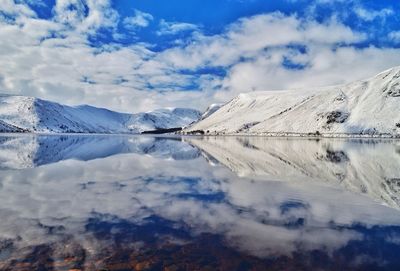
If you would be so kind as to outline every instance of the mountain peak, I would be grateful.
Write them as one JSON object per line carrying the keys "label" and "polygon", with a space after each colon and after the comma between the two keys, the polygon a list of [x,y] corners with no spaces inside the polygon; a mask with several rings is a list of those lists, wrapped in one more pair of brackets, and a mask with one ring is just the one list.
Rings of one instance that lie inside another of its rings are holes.
{"label": "mountain peak", "polygon": [[99,108],[88,105],[73,106],[69,106],[32,97],[12,95],[0,95],[0,132],[19,132],[24,131],[44,133],[140,133],[147,130],[155,130],[161,128],[174,128],[186,126],[199,118],[200,112],[193,109],[162,109],[145,113],[148,118],[142,118],[140,114],[136,114],[120,113],[103,108]]}
{"label": "mountain peak", "polygon": [[369,79],[339,86],[305,90],[269,91],[244,93],[239,95],[211,115],[201,120],[185,130],[187,132],[201,131],[212,134],[244,134],[267,135],[305,135],[320,134],[328,136],[400,136],[400,67],[395,67],[379,74]]}

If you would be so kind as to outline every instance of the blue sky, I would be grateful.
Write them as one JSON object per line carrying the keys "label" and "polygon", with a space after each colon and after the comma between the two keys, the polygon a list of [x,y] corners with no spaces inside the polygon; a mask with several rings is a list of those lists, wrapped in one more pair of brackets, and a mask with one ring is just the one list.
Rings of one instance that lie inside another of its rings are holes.
{"label": "blue sky", "polygon": [[1,0],[0,6],[0,88],[4,93],[30,95],[74,105],[87,103],[122,111],[131,112],[144,111],[160,107],[185,106],[203,109],[210,103],[227,101],[241,92],[268,90],[312,88],[349,82],[371,76],[383,70],[400,64],[400,5],[399,1],[290,0],[272,1],[250,0],[120,0],[116,1],[104,0]]}

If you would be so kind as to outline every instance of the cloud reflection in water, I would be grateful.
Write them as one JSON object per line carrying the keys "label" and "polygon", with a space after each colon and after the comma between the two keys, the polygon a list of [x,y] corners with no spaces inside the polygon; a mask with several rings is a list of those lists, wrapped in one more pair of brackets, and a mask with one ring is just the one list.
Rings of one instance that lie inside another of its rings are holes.
{"label": "cloud reflection in water", "polygon": [[[145,266],[157,269],[167,266],[185,269],[206,267],[230,270],[251,267],[262,270],[267,266],[273,267],[286,266],[288,270],[305,269],[318,266],[325,269],[389,267],[400,266],[396,256],[400,251],[400,214],[397,208],[398,187],[385,185],[385,180],[398,176],[400,154],[396,153],[397,144],[392,142],[317,141],[245,138],[187,138],[183,141],[179,138],[112,136],[70,136],[54,137],[19,136],[2,138],[0,149],[0,240],[0,268],[7,270],[16,270],[25,265],[33,269],[53,270],[57,267],[126,270]],[[367,191],[355,189],[365,184]],[[335,177],[339,171],[344,177]]]}

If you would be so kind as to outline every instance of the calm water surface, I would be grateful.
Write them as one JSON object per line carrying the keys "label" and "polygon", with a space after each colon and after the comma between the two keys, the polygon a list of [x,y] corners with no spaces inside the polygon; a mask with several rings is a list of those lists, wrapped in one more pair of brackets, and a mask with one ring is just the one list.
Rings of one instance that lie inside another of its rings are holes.
{"label": "calm water surface", "polygon": [[5,136],[0,136],[0,270],[400,270],[400,142],[371,140],[320,140],[244,137],[175,138],[134,136]]}

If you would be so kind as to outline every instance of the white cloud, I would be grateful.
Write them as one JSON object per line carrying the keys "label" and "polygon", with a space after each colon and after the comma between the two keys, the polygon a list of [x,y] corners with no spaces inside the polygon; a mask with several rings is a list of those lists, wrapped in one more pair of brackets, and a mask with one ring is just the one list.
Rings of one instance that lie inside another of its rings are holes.
{"label": "white cloud", "polygon": [[359,6],[355,8],[354,11],[358,17],[365,21],[372,21],[377,18],[385,19],[385,18],[394,14],[394,12],[392,9],[386,8],[379,10],[372,10],[366,9],[361,6]]}
{"label": "white cloud", "polygon": [[[0,21],[0,87],[3,92],[36,96],[68,104],[87,103],[120,111],[131,112],[145,111],[159,107],[174,106],[184,106],[205,109],[210,103],[230,99],[238,93],[259,89],[263,90],[328,85],[363,78],[400,63],[399,49],[373,48],[356,49],[352,44],[365,41],[366,34],[354,31],[334,17],[322,23],[293,15],[289,16],[279,13],[264,14],[241,19],[230,25],[221,34],[210,36],[203,34],[198,26],[188,24],[164,22],[164,34],[195,30],[188,41],[160,52],[151,51],[152,45],[139,43],[128,46],[111,44],[96,48],[89,45],[88,37],[95,34],[98,29],[106,28],[118,36],[117,28],[120,18],[117,12],[111,8],[110,2],[105,0],[92,0],[84,2],[79,0],[58,0],[53,11],[54,17],[48,20],[39,19],[28,6],[6,0],[0,3],[4,9],[16,18],[12,21]],[[226,77],[212,74],[196,75],[192,73],[181,73],[182,69],[193,70],[216,67],[226,71]],[[293,70],[282,67],[284,59],[307,67],[303,70]],[[295,46],[302,46],[306,48],[304,52],[300,52]],[[397,36],[393,33],[389,37],[393,39]],[[195,91],[179,91],[188,88]]]}
{"label": "white cloud", "polygon": [[27,16],[32,17],[36,15],[34,11],[32,10],[26,5],[22,3],[15,3],[15,1],[11,0],[2,0],[0,3],[0,8],[1,12],[3,12],[8,15],[15,16]]}
{"label": "white cloud", "polygon": [[93,31],[99,28],[113,28],[117,25],[119,20],[119,16],[118,12],[111,8],[111,0],[85,0],[88,8],[88,14],[83,21],[80,27],[81,31]]}
{"label": "white cloud", "polygon": [[57,0],[53,10],[56,21],[68,25],[81,33],[94,34],[97,29],[102,28],[115,28],[119,20],[119,15],[115,10],[111,8],[111,4],[109,0]]}
{"label": "white cloud", "polygon": [[271,90],[288,89],[311,88],[346,83],[355,80],[367,78],[390,67],[400,64],[400,51],[397,49],[383,49],[372,47],[361,49],[356,49],[352,47],[346,47],[333,50],[328,47],[318,47],[311,47],[305,55],[300,55],[302,63],[308,63],[308,68],[301,70],[283,68],[281,64],[283,57],[288,54],[286,50],[278,49],[267,52],[263,55],[253,60],[237,64],[233,66],[228,75],[223,81],[223,87],[227,91],[222,91],[216,94],[219,100],[225,100],[231,98],[239,93],[255,90]]}
{"label": "white cloud", "polygon": [[86,10],[84,3],[80,0],[57,0],[55,5],[53,9],[54,14],[55,12],[56,20],[59,22],[73,26],[76,26],[84,20],[85,14],[85,8]]}
{"label": "white cloud", "polygon": [[393,31],[388,34],[389,39],[395,42],[400,42],[400,31]]}
{"label": "white cloud", "polygon": [[[207,66],[220,66],[227,67],[228,75],[219,82],[225,91],[215,92],[212,102],[227,101],[239,93],[257,90],[267,90],[314,87],[343,83],[368,77],[385,69],[400,64],[400,50],[384,48],[371,48],[358,49],[351,44],[365,41],[366,34],[354,31],[333,18],[324,23],[319,23],[315,21],[305,21],[295,16],[288,16],[278,13],[273,13],[243,19],[230,26],[226,32],[220,35],[210,37],[198,36],[194,43],[184,48],[173,48],[164,52],[156,57],[160,62],[165,63],[180,69],[194,69]],[[284,68],[282,64],[285,58],[307,67],[302,70]],[[305,53],[300,53],[296,46],[292,47],[287,45],[304,45],[307,49]]]}
{"label": "white cloud", "polygon": [[200,35],[196,36],[195,41],[185,48],[173,48],[162,53],[159,57],[160,61],[168,63],[178,68],[195,68],[199,66],[209,65],[222,66],[230,66],[236,63],[239,59],[246,58],[256,58],[263,55],[263,51],[268,48],[275,47],[283,47],[293,44],[316,44],[330,46],[340,43],[356,43],[364,40],[365,36],[364,34],[356,32],[334,20],[321,24],[314,21],[304,21],[294,16],[286,16],[280,13],[271,13],[242,19],[230,26],[225,33],[211,37]]}
{"label": "white cloud", "polygon": [[158,35],[173,35],[186,31],[195,31],[200,29],[201,28],[197,25],[188,23],[178,22],[168,22],[164,20],[160,20],[160,28],[157,32]]}
{"label": "white cloud", "polygon": [[131,17],[127,17],[123,20],[123,24],[125,28],[132,30],[133,30],[139,27],[143,27],[141,28],[147,27],[154,18],[153,17],[151,14],[147,13],[137,10],[135,10],[135,16]]}

